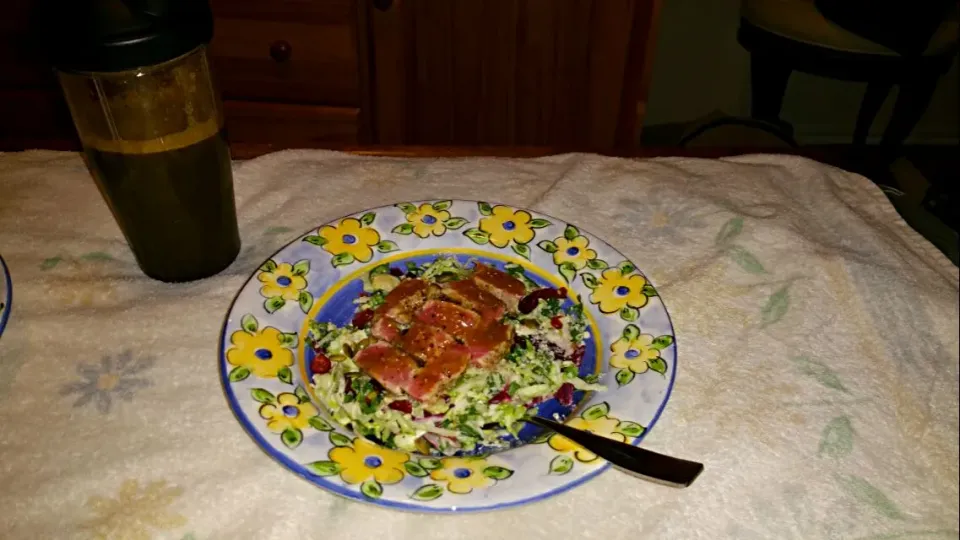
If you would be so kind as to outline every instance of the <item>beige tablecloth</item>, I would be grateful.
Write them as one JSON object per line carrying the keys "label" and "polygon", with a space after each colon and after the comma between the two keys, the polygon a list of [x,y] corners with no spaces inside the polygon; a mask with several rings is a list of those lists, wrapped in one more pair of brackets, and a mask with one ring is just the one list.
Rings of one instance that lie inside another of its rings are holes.
{"label": "beige tablecloth", "polygon": [[[571,154],[535,160],[421,160],[361,158],[315,150],[279,153],[236,165],[235,181],[244,247],[237,261],[220,276],[190,284],[166,285],[143,277],[77,154],[38,152],[0,155],[0,250],[11,268],[14,286],[13,312],[0,346],[0,539],[71,538],[399,538],[420,540],[470,538],[958,538],[958,270],[901,220],[879,190],[864,178],[793,156],[748,156],[722,161],[679,159],[632,161]],[[279,467],[249,440],[226,406],[217,377],[217,341],[226,308],[246,277],[276,249],[309,227],[366,207],[422,198],[479,198],[532,208],[582,226],[618,247],[653,279],[673,316],[680,348],[678,380],[664,415],[644,442],[649,448],[703,460],[707,471],[691,489],[679,490],[646,483],[611,470],[575,490],[530,506],[472,516],[420,516],[349,502],[314,487]]]}

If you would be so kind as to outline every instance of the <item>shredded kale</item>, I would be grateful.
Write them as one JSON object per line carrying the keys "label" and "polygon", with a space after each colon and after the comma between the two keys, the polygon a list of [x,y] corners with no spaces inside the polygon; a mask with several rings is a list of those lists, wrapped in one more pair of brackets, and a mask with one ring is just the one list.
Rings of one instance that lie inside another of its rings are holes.
{"label": "shredded kale", "polygon": [[368,275],[372,278],[377,275],[382,274],[389,273],[390,269],[389,264],[386,263],[379,265],[371,270]]}
{"label": "shredded kale", "polygon": [[361,411],[365,414],[372,414],[378,410],[383,399],[383,394],[380,392],[372,391],[362,395],[363,397],[358,400]]}
{"label": "shredded kale", "polygon": [[425,279],[431,279],[438,282],[450,281],[464,278],[471,272],[466,266],[452,257],[439,257],[432,262],[423,265],[422,277]]}
{"label": "shredded kale", "polygon": [[506,356],[506,360],[515,363],[521,363],[528,352],[533,350],[533,343],[528,339],[524,339],[523,343],[514,345]]}
{"label": "shredded kale", "polygon": [[543,316],[550,318],[560,315],[562,311],[560,299],[554,298],[549,298],[541,302],[541,312]]}
{"label": "shredded kale", "polygon": [[483,435],[475,429],[475,428],[468,424],[465,423],[460,425],[459,431],[464,435],[476,439],[482,439]]}
{"label": "shredded kale", "polygon": [[508,263],[503,267],[506,273],[524,283],[526,290],[529,291],[537,288],[539,286],[527,276],[522,266],[515,263]]}
{"label": "shredded kale", "polygon": [[383,290],[378,290],[369,295],[369,299],[366,304],[366,309],[375,309],[380,306],[385,302],[385,298],[386,294]]}
{"label": "shredded kale", "polygon": [[586,328],[586,321],[583,312],[583,305],[579,303],[575,303],[568,311],[569,319],[570,319],[569,328],[571,339],[575,344],[579,344],[585,336]]}
{"label": "shredded kale", "polygon": [[414,263],[412,262],[407,262],[406,265],[407,270],[407,274],[413,277],[418,277],[423,274],[423,270]]}
{"label": "shredded kale", "polygon": [[382,440],[382,445],[388,448],[392,449],[396,449],[397,447],[395,442],[395,438],[396,434],[392,432],[388,432],[386,439]]}
{"label": "shredded kale", "polygon": [[511,325],[516,326],[520,321],[520,316],[516,313],[511,313],[507,312],[503,317],[501,321],[502,323]]}

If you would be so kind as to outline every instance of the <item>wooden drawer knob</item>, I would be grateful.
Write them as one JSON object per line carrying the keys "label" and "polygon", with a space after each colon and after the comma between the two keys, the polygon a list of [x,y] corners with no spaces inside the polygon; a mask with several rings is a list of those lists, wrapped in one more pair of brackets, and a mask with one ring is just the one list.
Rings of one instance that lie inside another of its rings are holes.
{"label": "wooden drawer knob", "polygon": [[270,45],[270,55],[277,63],[288,61],[292,54],[292,46],[287,41],[279,40]]}

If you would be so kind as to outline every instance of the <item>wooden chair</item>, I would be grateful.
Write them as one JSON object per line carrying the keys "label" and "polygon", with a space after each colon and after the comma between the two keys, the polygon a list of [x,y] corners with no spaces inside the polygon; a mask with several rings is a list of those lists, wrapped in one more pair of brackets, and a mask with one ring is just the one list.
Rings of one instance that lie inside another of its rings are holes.
{"label": "wooden chair", "polygon": [[858,113],[853,138],[854,144],[863,145],[874,120],[893,85],[898,85],[899,91],[892,116],[885,129],[881,144],[895,149],[906,139],[926,109],[939,80],[949,68],[957,51],[958,29],[956,11],[939,26],[922,55],[910,58],[835,25],[819,13],[812,0],[743,0],[738,40],[751,55],[751,115],[757,119],[780,122],[779,114],[790,75],[794,70],[835,79],[866,82],[867,88]]}

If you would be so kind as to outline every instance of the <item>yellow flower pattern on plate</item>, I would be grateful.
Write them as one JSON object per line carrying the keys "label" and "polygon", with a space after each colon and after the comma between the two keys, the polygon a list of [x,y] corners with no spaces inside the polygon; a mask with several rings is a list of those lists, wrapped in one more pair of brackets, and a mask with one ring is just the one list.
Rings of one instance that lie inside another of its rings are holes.
{"label": "yellow flower pattern on plate", "polygon": [[452,216],[448,210],[453,203],[449,200],[422,203],[418,206],[408,202],[394,205],[403,212],[406,222],[394,227],[391,232],[405,236],[413,234],[420,238],[425,239],[431,236],[438,237],[443,235],[449,230],[457,230],[467,223],[467,219]]}
{"label": "yellow flower pattern on plate", "polygon": [[293,301],[297,300],[301,291],[307,287],[307,281],[303,276],[294,272],[294,266],[289,263],[280,263],[271,271],[262,271],[257,275],[257,279],[264,284],[260,290],[260,294],[267,298],[280,297],[284,299]]}
{"label": "yellow flower pattern on plate", "polygon": [[361,437],[356,437],[349,446],[342,446],[331,449],[329,453],[330,460],[338,465],[340,478],[348,484],[359,484],[372,479],[379,483],[388,485],[400,482],[405,477],[404,464],[411,458],[408,454],[381,447]]}
{"label": "yellow flower pattern on plate", "polygon": [[[568,426],[590,432],[603,437],[621,442],[630,442],[633,438],[641,436],[646,429],[636,422],[624,421],[609,415],[610,408],[608,402],[602,402],[586,408],[580,416],[573,418],[566,422]],[[597,455],[559,434],[554,433],[547,438],[548,446],[563,455],[572,452],[577,461],[584,463],[591,463],[600,459]],[[573,461],[564,456],[553,459],[551,466],[551,473],[566,474],[573,466]]]}
{"label": "yellow flower pattern on plate", "polygon": [[306,290],[308,283],[305,277],[310,270],[310,263],[309,259],[300,260],[293,264],[285,262],[278,264],[272,259],[268,259],[260,268],[256,278],[263,284],[260,289],[260,295],[267,299],[264,303],[264,308],[268,313],[272,313],[283,307],[289,301],[297,302],[304,313],[308,313],[313,304],[313,295]]}
{"label": "yellow flower pattern on plate", "polygon": [[373,257],[373,249],[380,241],[380,236],[376,229],[366,226],[359,220],[355,218],[346,218],[336,225],[329,225],[322,227],[318,230],[318,235],[325,240],[322,248],[335,257],[349,258],[350,261],[367,262]]}
{"label": "yellow flower pattern on plate", "polygon": [[[577,417],[567,422],[570,427],[590,432],[616,441],[626,442],[626,436],[615,431],[619,423],[618,419],[607,417],[602,417],[592,420],[588,420],[581,417]],[[549,446],[559,452],[568,452],[573,451],[577,460],[586,463],[597,460],[598,456],[592,452],[583,448],[559,434],[554,434],[548,441]]]}
{"label": "yellow flower pattern on plate", "polygon": [[530,224],[532,217],[528,212],[498,205],[492,208],[492,215],[482,218],[479,223],[479,229],[489,235],[489,242],[499,248],[503,248],[512,242],[527,244],[534,238],[535,233]]}
{"label": "yellow flower pattern on plate", "polygon": [[[601,270],[609,267],[605,260],[599,259],[596,250],[589,247],[590,239],[580,233],[579,229],[571,225],[567,225],[564,230],[563,235],[552,240],[542,240],[536,245],[542,250],[552,255],[553,262],[557,267],[559,272],[568,284],[572,284],[578,272],[586,267],[595,270]],[[593,279],[592,275],[587,279]]]}
{"label": "yellow flower pattern on plate", "polygon": [[660,350],[653,347],[654,336],[647,334],[641,334],[635,339],[631,340],[622,337],[611,345],[612,354],[609,365],[618,368],[628,369],[634,373],[638,374],[646,372],[649,368],[651,362],[660,358]]}
{"label": "yellow flower pattern on plate", "polygon": [[267,421],[267,428],[276,433],[281,433],[289,429],[304,430],[309,424],[309,420],[318,415],[318,411],[314,405],[309,402],[301,403],[300,398],[291,393],[281,393],[276,398],[276,404],[268,403],[263,404],[259,410],[260,416]]}
{"label": "yellow flower pattern on plate", "polygon": [[451,218],[449,211],[443,210],[435,210],[430,203],[424,203],[419,206],[416,211],[406,214],[406,218],[409,223],[413,225],[413,233],[422,238],[426,238],[432,234],[435,236],[442,236],[446,230],[445,221]]}
{"label": "yellow flower pattern on plate", "polygon": [[535,237],[535,230],[550,226],[552,222],[541,218],[534,218],[529,212],[502,205],[493,206],[484,202],[478,202],[479,213],[483,216],[478,223],[478,227],[466,230],[463,234],[473,242],[480,245],[489,244],[499,248],[510,246],[514,253],[528,260],[532,257],[529,244]]}
{"label": "yellow flower pattern on plate", "polygon": [[231,336],[232,347],[227,351],[227,360],[231,365],[248,369],[255,376],[263,378],[276,378],[281,370],[293,365],[294,359],[293,352],[282,345],[280,339],[281,331],[272,327],[268,327],[252,334],[245,331],[236,331]]}
{"label": "yellow flower pattern on plate", "polygon": [[238,382],[244,380],[251,375],[262,378],[277,378],[288,384],[292,384],[292,373],[290,369],[294,362],[294,355],[290,347],[297,345],[297,337],[295,333],[285,333],[273,327],[259,328],[259,321],[250,313],[241,318],[241,329],[231,333],[231,346],[226,352],[226,362],[234,367],[229,374],[230,382]]}
{"label": "yellow flower pattern on plate", "polygon": [[625,327],[621,336],[611,346],[610,366],[619,369],[615,376],[615,380],[619,386],[625,386],[634,380],[636,374],[641,374],[651,370],[664,376],[668,368],[667,362],[661,357],[661,351],[673,344],[674,340],[672,336],[666,335],[655,337],[649,334],[642,334],[640,328],[635,325],[631,324]]}
{"label": "yellow flower pattern on plate", "polygon": [[86,504],[95,516],[81,526],[92,533],[95,539],[149,540],[155,531],[167,531],[185,526],[188,519],[169,508],[183,493],[183,488],[170,485],[164,480],[150,482],[141,488],[138,481],[131,479],[122,483],[116,497],[91,496]]}
{"label": "yellow flower pattern on plate", "polygon": [[460,494],[467,494],[478,488],[483,488],[491,485],[496,481],[483,473],[489,466],[486,460],[477,458],[444,458],[441,463],[441,468],[431,471],[430,478],[436,481],[445,482],[448,490],[453,493]]}
{"label": "yellow flower pattern on plate", "polygon": [[351,217],[345,218],[334,224],[324,225],[318,229],[317,234],[305,236],[302,241],[318,246],[331,255],[330,263],[335,268],[348,265],[357,262],[368,262],[373,258],[374,250],[380,253],[387,253],[399,250],[397,244],[390,240],[381,240],[380,234],[376,228],[372,226],[376,218],[376,212],[366,212],[358,218]]}
{"label": "yellow flower pattern on plate", "polygon": [[649,299],[644,293],[644,288],[647,284],[646,278],[639,274],[632,274],[628,275],[619,267],[604,269],[590,296],[590,301],[598,306],[602,313],[615,313],[627,307],[637,309],[646,305]]}
{"label": "yellow flower pattern on plate", "polygon": [[564,237],[559,237],[554,241],[557,249],[553,254],[554,265],[560,266],[565,263],[569,263],[577,270],[584,268],[589,261],[596,259],[597,255],[596,251],[588,248],[589,244],[589,239],[581,235],[569,240]]}

